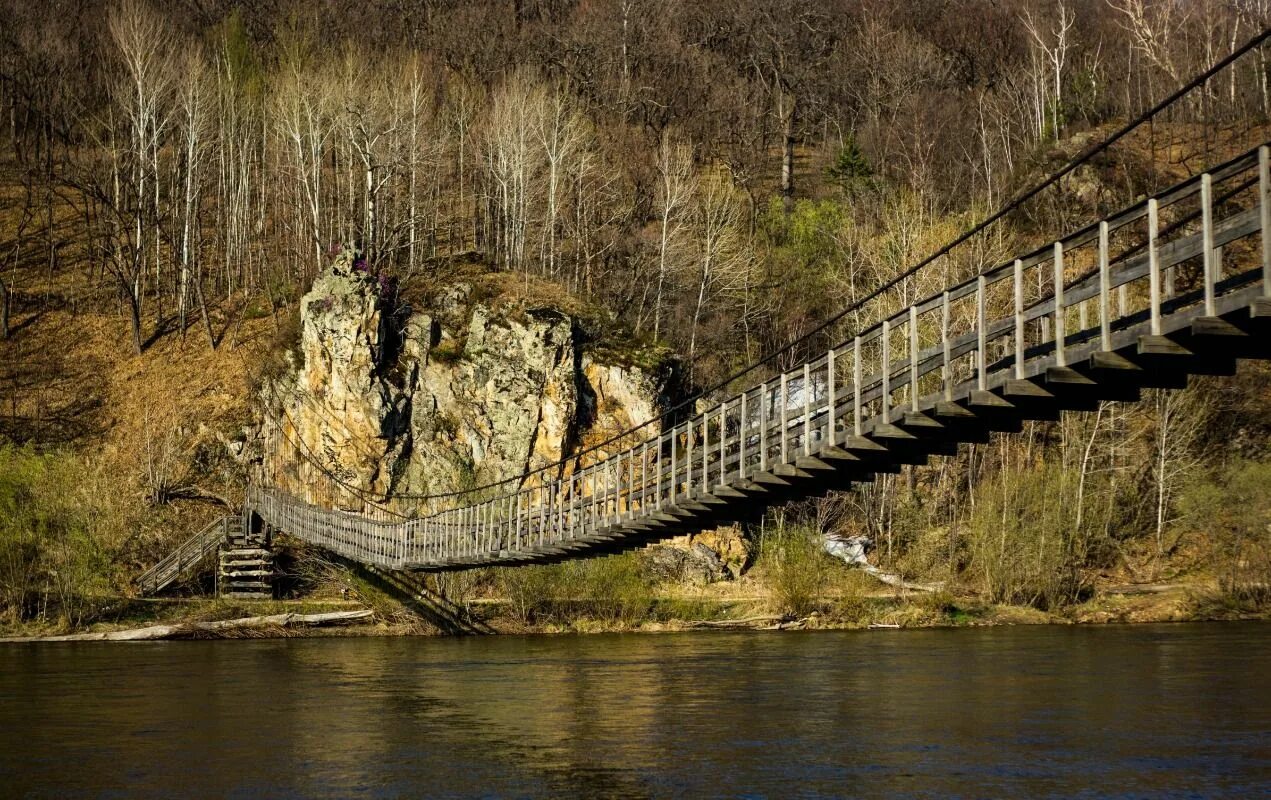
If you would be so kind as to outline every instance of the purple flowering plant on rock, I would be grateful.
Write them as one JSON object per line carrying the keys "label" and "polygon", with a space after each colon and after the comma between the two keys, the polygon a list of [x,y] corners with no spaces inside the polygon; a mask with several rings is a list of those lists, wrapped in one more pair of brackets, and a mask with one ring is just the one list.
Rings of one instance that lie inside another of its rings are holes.
{"label": "purple flowering plant on rock", "polygon": [[383,296],[390,296],[396,293],[396,280],[387,270],[380,270],[376,276],[379,292]]}

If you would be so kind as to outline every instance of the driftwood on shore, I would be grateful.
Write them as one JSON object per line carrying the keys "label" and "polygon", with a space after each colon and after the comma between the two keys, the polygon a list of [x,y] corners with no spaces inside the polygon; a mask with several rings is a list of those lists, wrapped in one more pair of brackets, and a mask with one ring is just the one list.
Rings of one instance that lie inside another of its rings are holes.
{"label": "driftwood on shore", "polygon": [[237,633],[303,626],[312,627],[347,624],[368,621],[373,617],[374,612],[369,609],[310,614],[289,613],[210,622],[187,622],[116,631],[61,635],[57,636],[0,638],[0,643],[29,642],[122,641],[138,641],[193,638],[213,638]]}
{"label": "driftwood on shore", "polygon": [[697,620],[685,621],[681,626],[687,630],[701,630],[705,629],[716,630],[797,630],[805,628],[814,615],[807,617],[795,618],[779,615],[767,615],[731,620]]}
{"label": "driftwood on shore", "polygon": [[860,569],[886,584],[909,591],[936,592],[944,588],[943,582],[927,584],[908,581],[894,574],[886,572],[870,564],[864,564]]}
{"label": "driftwood on shore", "polygon": [[749,629],[781,623],[785,618],[777,615],[766,615],[737,619],[709,620],[688,620],[683,622],[682,626],[687,629]]}

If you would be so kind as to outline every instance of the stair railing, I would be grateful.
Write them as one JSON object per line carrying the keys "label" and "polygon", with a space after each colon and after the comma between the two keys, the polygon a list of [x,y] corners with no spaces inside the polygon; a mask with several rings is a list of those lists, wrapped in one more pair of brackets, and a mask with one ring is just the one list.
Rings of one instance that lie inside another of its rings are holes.
{"label": "stair railing", "polygon": [[141,595],[153,595],[167,587],[183,576],[190,569],[200,564],[216,552],[221,543],[228,538],[231,523],[237,519],[228,515],[217,518],[186,540],[167,556],[142,574],[136,582]]}

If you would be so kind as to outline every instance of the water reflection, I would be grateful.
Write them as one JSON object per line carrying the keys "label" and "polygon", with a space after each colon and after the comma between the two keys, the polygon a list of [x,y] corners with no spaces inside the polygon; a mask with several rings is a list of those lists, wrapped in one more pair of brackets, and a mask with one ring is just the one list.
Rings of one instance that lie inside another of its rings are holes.
{"label": "water reflection", "polygon": [[1271,629],[1261,624],[1107,628],[1048,628],[852,633],[202,642],[117,646],[89,645],[0,648],[0,795],[41,797],[282,796],[468,797],[837,796],[1255,796],[1271,789]]}

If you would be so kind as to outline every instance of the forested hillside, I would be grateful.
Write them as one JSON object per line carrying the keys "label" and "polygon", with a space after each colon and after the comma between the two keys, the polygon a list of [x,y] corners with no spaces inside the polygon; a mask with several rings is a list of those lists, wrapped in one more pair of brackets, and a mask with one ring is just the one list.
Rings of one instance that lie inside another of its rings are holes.
{"label": "forested hillside", "polygon": [[[733,391],[851,336],[883,315],[1271,138],[1268,46],[1258,45],[1066,175],[912,275],[910,269],[1271,25],[1269,0],[548,0],[313,2],[2,0],[0,10],[0,504],[0,614],[30,615],[31,597],[111,591],[218,506],[237,503],[247,474],[225,451],[247,420],[262,371],[295,336],[299,299],[343,243],[357,243],[374,271],[408,297],[463,263],[528,277],[606,310],[621,338],[680,352],[691,387]],[[772,528],[869,535],[887,569],[998,602],[1054,608],[1085,601],[1099,584],[1186,580],[1210,587],[1237,609],[1266,602],[1271,571],[1271,382],[1262,367],[1045,425],[778,515]],[[494,574],[487,591],[514,593]],[[766,357],[742,379],[729,376]]]}

